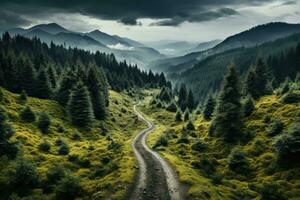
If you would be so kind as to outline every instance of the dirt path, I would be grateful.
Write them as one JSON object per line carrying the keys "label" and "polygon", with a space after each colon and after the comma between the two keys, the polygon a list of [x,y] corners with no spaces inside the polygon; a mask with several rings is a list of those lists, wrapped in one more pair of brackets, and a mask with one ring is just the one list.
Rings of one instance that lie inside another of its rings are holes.
{"label": "dirt path", "polygon": [[134,105],[134,111],[140,119],[144,121],[149,127],[145,129],[138,134],[133,141],[132,145],[135,155],[138,160],[139,166],[139,173],[137,178],[132,192],[130,195],[130,200],[146,200],[150,199],[161,200],[182,200],[181,196],[178,182],[174,173],[174,172],[167,162],[157,153],[149,148],[146,143],[147,136],[151,131],[155,129],[155,125],[151,122],[142,116],[142,114],[138,111]]}

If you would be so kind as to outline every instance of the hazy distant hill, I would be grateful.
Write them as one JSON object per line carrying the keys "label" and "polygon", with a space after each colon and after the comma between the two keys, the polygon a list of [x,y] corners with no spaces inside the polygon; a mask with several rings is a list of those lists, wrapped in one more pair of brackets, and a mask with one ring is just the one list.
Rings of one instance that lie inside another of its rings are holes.
{"label": "hazy distant hill", "polygon": [[159,52],[152,48],[147,47],[139,42],[126,38],[114,35],[114,36],[108,34],[97,30],[87,33],[74,32],[67,29],[55,23],[48,24],[42,24],[34,26],[28,29],[17,28],[13,28],[8,30],[3,30],[0,32],[8,31],[12,36],[18,35],[22,35],[29,38],[36,37],[49,44],[52,42],[56,44],[63,45],[67,47],[75,47],[87,50],[94,52],[98,50],[99,51],[107,53],[114,53],[116,57],[119,61],[125,60],[129,63],[136,64],[140,67],[143,68],[151,62],[158,59],[163,59],[164,55],[160,54]]}
{"label": "hazy distant hill", "polygon": [[212,48],[205,51],[196,52],[188,54],[187,55],[173,58],[159,60],[154,62],[149,65],[150,68],[156,71],[162,71],[171,73],[176,72],[181,72],[193,67],[193,65],[209,56],[226,51],[232,49],[242,47],[250,47],[255,46],[261,44],[265,42],[273,41],[277,39],[286,37],[295,33],[300,33],[300,24],[291,24],[276,22],[257,26],[248,30],[235,35],[229,37],[219,44]]}

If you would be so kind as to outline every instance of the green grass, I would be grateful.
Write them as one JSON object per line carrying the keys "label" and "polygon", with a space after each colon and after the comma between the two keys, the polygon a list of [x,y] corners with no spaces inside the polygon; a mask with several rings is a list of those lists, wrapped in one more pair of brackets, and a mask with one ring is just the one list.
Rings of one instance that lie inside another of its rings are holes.
{"label": "green grass", "polygon": [[[13,126],[16,132],[12,140],[18,142],[20,147],[19,157],[23,157],[33,162],[36,166],[41,180],[45,179],[46,171],[55,165],[60,165],[72,176],[79,178],[81,184],[86,192],[85,198],[90,199],[120,199],[125,195],[126,191],[133,179],[135,172],[136,161],[131,148],[131,141],[135,134],[136,134],[146,126],[142,122],[138,120],[132,110],[134,103],[134,99],[125,94],[110,91],[110,98],[109,115],[106,121],[95,121],[89,128],[83,129],[72,126],[64,110],[57,102],[49,100],[43,100],[35,98],[28,98],[27,104],[20,102],[19,95],[3,90],[5,98],[3,107],[7,110],[10,118],[10,122]],[[20,112],[27,105],[31,106],[35,113],[45,112],[51,116],[52,124],[47,134],[43,134],[37,127],[37,122],[31,123],[26,123],[20,119]],[[78,163],[69,161],[67,155],[59,155],[55,141],[59,138],[66,142],[70,148],[69,155],[78,156],[79,159],[88,159],[91,163],[90,167],[82,167]],[[0,163],[0,183],[13,167],[15,162],[2,157]],[[51,144],[51,148],[49,152],[44,152],[38,149],[38,145],[45,140]],[[35,189],[32,195],[41,194],[44,200],[53,198],[53,193],[43,195],[41,189]],[[110,170],[103,175],[96,176],[94,172],[105,167]],[[81,140],[73,140],[72,135],[78,131],[81,135]],[[101,162],[102,158],[110,158],[110,166],[106,166]],[[111,141],[120,145],[120,148],[114,149],[109,149]],[[60,133],[59,127],[63,127],[64,132]]]}
{"label": "green grass", "polygon": [[[267,135],[267,130],[269,126],[270,122],[265,122],[266,115],[273,119],[280,119],[286,127],[291,123],[295,122],[297,113],[300,111],[300,104],[284,104],[280,103],[280,98],[274,95],[267,96],[262,98],[256,102],[256,110],[250,117],[245,119],[245,130],[252,130],[255,132],[254,137],[246,142],[241,142],[238,144],[227,144],[220,138],[209,136],[208,131],[210,122],[203,119],[202,115],[193,114],[192,118],[195,126],[196,131],[189,131],[189,144],[178,143],[178,138],[180,138],[185,122],[175,122],[175,113],[168,112],[164,109],[159,109],[154,106],[150,106],[149,103],[152,97],[158,91],[152,91],[138,108],[151,120],[155,123],[157,127],[150,135],[148,139],[149,146],[153,147],[162,134],[169,132],[175,132],[175,137],[169,138],[167,147],[156,148],[175,168],[179,176],[180,182],[189,187],[188,192],[189,199],[260,199],[260,191],[265,183],[279,184],[279,191],[285,195],[288,199],[298,199],[300,191],[300,168],[296,168],[284,169],[272,168],[275,162],[275,156],[273,146],[275,138]],[[250,164],[250,170],[243,175],[233,172],[229,167],[227,158],[232,149],[238,147],[246,152],[248,160]],[[213,174],[209,174],[201,167],[195,167],[195,164],[200,163],[200,160],[205,158],[214,161],[216,170]],[[205,142],[208,148],[198,152],[191,149],[192,144],[199,140]]]}

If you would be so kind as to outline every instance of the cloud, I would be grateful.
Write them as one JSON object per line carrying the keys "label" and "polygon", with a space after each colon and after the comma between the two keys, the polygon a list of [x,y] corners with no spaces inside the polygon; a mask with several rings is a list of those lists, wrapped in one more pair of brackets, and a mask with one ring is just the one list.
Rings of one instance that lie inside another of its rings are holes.
{"label": "cloud", "polygon": [[108,45],[106,46],[112,49],[122,50],[126,50],[130,51],[134,50],[134,47],[129,47],[124,45],[120,43],[119,43],[115,45]]}
{"label": "cloud", "polygon": [[[186,1],[182,0],[141,0],[137,1],[131,0],[90,0],[80,1],[76,0],[72,1],[66,0],[54,1],[56,0],[27,0],[25,4],[23,0],[0,0],[0,6],[2,10],[14,11],[19,14],[29,16],[29,18],[42,17],[57,13],[80,13],[80,14],[101,19],[110,20],[115,20],[127,25],[141,25],[137,20],[143,18],[149,18],[158,20],[165,19],[170,19],[159,23],[162,25],[176,26],[185,21],[207,21],[222,17],[233,15],[234,9],[230,9],[220,10],[220,8],[227,7],[233,8],[236,6],[259,5],[269,2],[272,2],[276,0],[194,0],[190,0]],[[206,17],[205,14],[209,14]]]}
{"label": "cloud", "polygon": [[27,25],[31,24],[31,21],[28,20],[12,12],[3,10],[0,10],[0,27],[3,28],[10,28],[22,25]]}
{"label": "cloud", "polygon": [[150,24],[152,26],[177,26],[184,22],[184,21],[193,22],[198,22],[209,21],[224,17],[236,15],[240,14],[239,13],[233,9],[229,8],[222,8],[215,11],[204,12],[200,13],[192,14],[190,16],[184,17],[175,17],[172,19],[161,20],[157,22]]}

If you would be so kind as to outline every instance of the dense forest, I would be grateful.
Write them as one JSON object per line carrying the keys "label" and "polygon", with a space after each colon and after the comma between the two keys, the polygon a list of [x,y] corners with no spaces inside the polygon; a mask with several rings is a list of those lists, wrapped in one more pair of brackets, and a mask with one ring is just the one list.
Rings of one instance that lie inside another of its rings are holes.
{"label": "dense forest", "polygon": [[263,59],[269,69],[273,86],[276,87],[288,76],[293,79],[299,70],[300,44],[299,45],[300,37],[299,33],[285,38],[263,44],[262,45],[250,48],[243,48],[233,49],[207,58],[194,65],[194,67],[180,74],[173,74],[168,77],[176,83],[178,88],[181,86],[178,83],[182,82],[186,84],[188,88],[191,88],[197,100],[204,102],[209,92],[219,90],[222,79],[222,77],[226,70],[226,66],[227,66],[233,63],[236,65],[238,71],[245,77],[252,65],[255,65],[256,59],[259,57]]}

